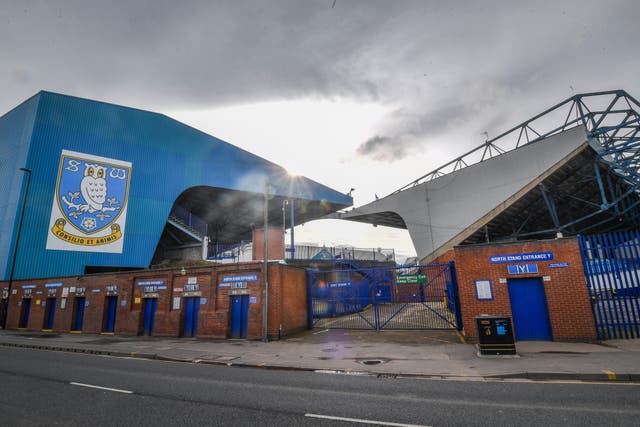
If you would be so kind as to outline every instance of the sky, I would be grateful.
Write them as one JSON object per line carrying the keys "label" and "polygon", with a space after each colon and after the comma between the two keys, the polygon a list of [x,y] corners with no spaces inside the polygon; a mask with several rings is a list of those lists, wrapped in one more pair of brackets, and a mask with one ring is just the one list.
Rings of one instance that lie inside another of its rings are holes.
{"label": "sky", "polygon": [[[354,206],[360,206],[390,193],[461,154],[576,93],[620,89],[640,98],[636,30],[640,1],[530,1],[280,0],[136,1],[53,0],[47,1],[5,1],[0,3],[0,115],[43,89],[163,113],[346,194],[353,187]],[[407,231],[334,220],[318,220],[296,228],[296,242],[378,248],[394,248],[400,258],[416,254]]]}

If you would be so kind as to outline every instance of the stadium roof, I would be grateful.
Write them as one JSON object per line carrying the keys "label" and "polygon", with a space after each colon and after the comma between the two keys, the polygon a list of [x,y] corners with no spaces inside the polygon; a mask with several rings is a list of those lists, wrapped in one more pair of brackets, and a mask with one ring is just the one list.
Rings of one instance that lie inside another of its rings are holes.
{"label": "stadium roof", "polygon": [[640,220],[640,104],[623,90],[575,95],[404,186],[388,196],[363,206],[332,216],[348,220],[408,229],[420,258],[433,259],[456,245],[493,241],[504,241],[613,230],[636,227]]}

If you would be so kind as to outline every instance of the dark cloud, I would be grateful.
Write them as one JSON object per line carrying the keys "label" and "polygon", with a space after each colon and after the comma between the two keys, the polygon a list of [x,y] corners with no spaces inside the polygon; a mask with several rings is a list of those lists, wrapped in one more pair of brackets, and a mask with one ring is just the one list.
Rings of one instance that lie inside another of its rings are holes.
{"label": "dark cloud", "polygon": [[377,102],[397,108],[357,149],[359,154],[376,158],[399,159],[416,149],[423,149],[434,136],[466,128],[468,137],[480,140],[479,133],[487,130],[491,135],[571,94],[570,85],[577,91],[601,90],[620,86],[637,94],[640,88],[635,75],[638,60],[632,55],[635,23],[640,3],[624,1],[511,2],[507,5],[490,2],[445,2],[366,0],[339,0],[332,9],[333,0],[264,0],[172,1],[164,0],[110,1],[61,0],[53,2],[38,1],[6,2],[0,3],[0,32],[2,63],[0,68],[1,108],[2,113],[42,89],[56,91],[159,111],[218,107],[272,100],[311,98],[345,98]]}

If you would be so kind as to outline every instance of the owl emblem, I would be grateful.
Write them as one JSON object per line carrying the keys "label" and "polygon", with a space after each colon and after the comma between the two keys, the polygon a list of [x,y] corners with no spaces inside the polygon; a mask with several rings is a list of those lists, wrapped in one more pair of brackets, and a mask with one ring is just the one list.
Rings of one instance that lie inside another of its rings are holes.
{"label": "owl emblem", "polygon": [[85,163],[84,177],[82,179],[80,183],[80,191],[88,207],[88,212],[102,211],[107,195],[107,182],[105,178],[107,170],[108,169],[103,166],[96,164]]}
{"label": "owl emblem", "polygon": [[91,233],[104,228],[111,222],[122,208],[120,200],[125,194],[126,179],[128,171],[122,168],[110,170],[108,166],[92,162],[83,162],[73,159],[73,163],[69,160],[70,166],[66,168],[60,186],[64,186],[66,190],[60,197],[66,217],[81,231]]}

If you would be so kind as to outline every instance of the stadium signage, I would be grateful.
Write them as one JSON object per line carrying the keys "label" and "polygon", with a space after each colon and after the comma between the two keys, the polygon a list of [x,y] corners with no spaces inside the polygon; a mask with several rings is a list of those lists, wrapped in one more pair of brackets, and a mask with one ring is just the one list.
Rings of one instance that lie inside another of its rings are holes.
{"label": "stadium signage", "polygon": [[422,274],[405,274],[401,275],[398,275],[396,281],[397,284],[413,284],[426,283],[426,275]]}
{"label": "stadium signage", "polygon": [[534,252],[532,253],[506,254],[494,255],[489,256],[489,260],[491,264],[515,263],[520,262],[530,262],[549,261],[554,259],[554,255],[553,252]]}
{"label": "stadium signage", "polygon": [[62,150],[48,229],[46,249],[53,250],[111,253],[122,253],[127,211],[127,205],[132,164],[129,162],[66,150]]}

